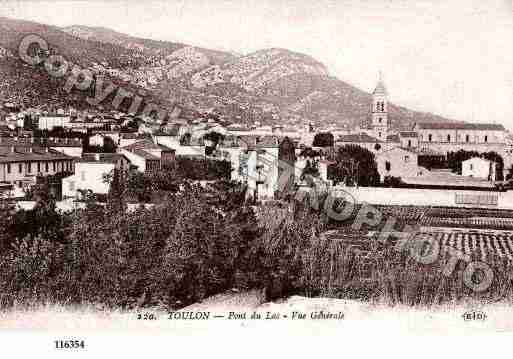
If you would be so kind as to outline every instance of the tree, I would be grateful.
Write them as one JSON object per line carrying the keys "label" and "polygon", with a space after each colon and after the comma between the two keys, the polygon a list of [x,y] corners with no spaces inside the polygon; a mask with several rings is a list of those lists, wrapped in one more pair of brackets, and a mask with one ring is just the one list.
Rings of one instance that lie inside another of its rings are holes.
{"label": "tree", "polygon": [[295,144],[289,137],[285,137],[279,144],[279,151],[278,156],[279,160],[278,171],[278,180],[279,178],[278,188],[276,192],[277,197],[281,198],[285,197],[289,195],[294,191],[295,183],[295,167],[296,161]]}
{"label": "tree", "polygon": [[304,180],[306,176],[318,177],[321,175],[320,174],[317,161],[313,161],[307,160],[306,164],[301,175],[300,180]]}
{"label": "tree", "polygon": [[120,170],[114,168],[112,175],[109,185],[109,190],[107,198],[107,207],[110,212],[116,212],[125,210],[125,205],[124,201],[125,197],[125,184],[122,180]]}
{"label": "tree", "polygon": [[316,147],[333,147],[334,145],[334,137],[332,133],[326,132],[324,133],[317,133],[314,138],[313,142],[313,146]]}
{"label": "tree", "polygon": [[203,136],[203,139],[211,142],[211,144],[205,148],[205,153],[208,155],[212,154],[215,150],[216,149],[218,144],[224,139],[224,135],[214,131],[210,132],[209,132]]}
{"label": "tree", "polygon": [[369,186],[373,186],[378,185],[380,181],[380,177],[378,172],[374,154],[368,150],[357,145],[347,145],[340,148],[330,159],[336,163],[328,167],[328,178],[332,179],[336,182],[344,182],[348,185]]}

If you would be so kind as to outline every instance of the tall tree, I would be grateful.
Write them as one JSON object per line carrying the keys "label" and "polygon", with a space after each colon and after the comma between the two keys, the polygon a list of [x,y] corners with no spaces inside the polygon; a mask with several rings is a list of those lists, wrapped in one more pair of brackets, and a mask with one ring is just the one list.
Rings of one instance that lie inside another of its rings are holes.
{"label": "tall tree", "polygon": [[313,142],[313,146],[316,147],[333,147],[334,145],[334,137],[332,133],[328,132],[323,132],[325,133],[317,133],[314,138]]}

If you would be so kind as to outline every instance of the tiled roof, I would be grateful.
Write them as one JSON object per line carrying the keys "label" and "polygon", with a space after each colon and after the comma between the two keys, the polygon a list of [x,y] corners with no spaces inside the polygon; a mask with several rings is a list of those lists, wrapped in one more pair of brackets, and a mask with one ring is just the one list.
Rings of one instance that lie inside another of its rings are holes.
{"label": "tiled roof", "polygon": [[139,134],[137,133],[120,133],[120,138],[125,139],[135,139],[139,138]]}
{"label": "tiled roof", "polygon": [[[14,147],[14,152],[11,151],[13,147],[5,147],[1,146],[0,149],[0,163],[15,162],[40,161],[65,160],[72,160],[72,157],[50,149],[46,150],[46,148],[40,147],[36,147],[24,148]],[[32,152],[29,152],[31,148]]]}
{"label": "tiled roof", "polygon": [[17,138],[13,137],[0,137],[0,146],[31,147],[45,145],[53,147],[81,147],[82,143],[81,139],[73,138],[41,138],[21,137]]}
{"label": "tiled roof", "polygon": [[400,142],[400,140],[399,135],[395,134],[392,134],[387,136],[387,142],[398,142],[396,143]]}
{"label": "tiled roof", "polygon": [[122,147],[121,148],[129,151],[149,149],[160,149],[159,145],[158,145],[147,139],[141,139],[141,140],[126,146]]}
{"label": "tiled roof", "polygon": [[400,137],[410,138],[414,138],[418,137],[418,133],[413,131],[404,131],[400,132]]}
{"label": "tiled roof", "polygon": [[436,130],[440,129],[445,130],[479,130],[486,131],[484,130],[491,131],[505,131],[504,125],[498,124],[474,123],[461,123],[453,122],[455,123],[447,122],[434,123],[430,122],[423,122],[418,123],[419,129],[431,129]]}
{"label": "tiled roof", "polygon": [[[97,162],[110,163],[114,163],[123,158],[124,158],[128,161],[124,155],[123,154],[115,153],[85,153],[81,156],[83,157],[77,161],[80,162]],[[99,158],[99,160],[96,159],[97,155]]]}
{"label": "tiled roof", "polygon": [[395,151],[399,151],[397,150],[408,152],[413,154],[417,154],[418,153],[414,150],[416,149],[410,148],[398,147],[394,147],[389,149],[388,149],[377,154],[377,156],[380,156],[389,152]]}
{"label": "tiled roof", "polygon": [[280,143],[280,138],[276,136],[264,136],[249,135],[245,136],[241,136],[239,138],[241,146],[252,148],[278,147]]}
{"label": "tiled roof", "polygon": [[79,139],[64,139],[56,138],[58,139],[47,140],[46,144],[51,147],[82,147],[82,141]]}
{"label": "tiled roof", "polygon": [[358,134],[354,134],[344,135],[340,136],[336,142],[353,143],[381,143],[384,141],[381,141],[373,137],[372,137],[365,133],[362,133]]}
{"label": "tiled roof", "polygon": [[414,150],[418,155],[423,156],[445,156],[445,154],[441,152],[438,152],[429,148],[418,148],[414,149],[411,150]]}
{"label": "tiled roof", "polygon": [[147,160],[160,160],[160,158],[154,155],[141,149],[137,149],[131,152]]}
{"label": "tiled roof", "polygon": [[245,127],[231,126],[230,126],[226,128],[226,130],[235,132],[238,131],[242,131],[240,132],[244,131],[245,132],[250,131],[250,129]]}
{"label": "tiled roof", "polygon": [[159,144],[157,145],[162,151],[169,152],[176,152],[176,150],[167,146]]}

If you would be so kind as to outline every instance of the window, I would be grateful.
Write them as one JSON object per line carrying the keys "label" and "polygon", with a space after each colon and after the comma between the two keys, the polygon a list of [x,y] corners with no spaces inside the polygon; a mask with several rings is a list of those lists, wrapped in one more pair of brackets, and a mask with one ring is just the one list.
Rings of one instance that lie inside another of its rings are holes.
{"label": "window", "polygon": [[380,131],[378,134],[379,139],[380,138],[382,137],[382,133]]}
{"label": "window", "polygon": [[49,171],[49,166],[48,162],[45,162],[45,172],[48,173]]}
{"label": "window", "polygon": [[37,162],[37,172],[40,173],[41,171],[41,169],[40,162]]}
{"label": "window", "polygon": [[391,163],[388,161],[386,161],[385,164],[386,171],[390,171],[391,169]]}
{"label": "window", "polygon": [[470,164],[469,167],[470,170],[473,170],[473,164]]}
{"label": "window", "polygon": [[9,162],[7,165],[7,173],[10,174],[11,172],[11,165]]}
{"label": "window", "polygon": [[382,119],[380,116],[378,119],[379,124],[380,123],[382,123]]}
{"label": "window", "polygon": [[467,135],[465,137],[466,142],[468,143],[470,139],[470,137],[471,136]]}
{"label": "window", "polygon": [[411,140],[408,140],[408,147],[411,147],[412,145],[412,144]]}
{"label": "window", "polygon": [[405,156],[404,157],[404,162],[409,162],[409,156],[407,155]]}
{"label": "window", "polygon": [[27,164],[27,173],[31,173],[32,169],[32,164],[33,163],[29,162]]}
{"label": "window", "polygon": [[52,163],[53,168],[53,172],[56,172],[56,163],[54,160]]}
{"label": "window", "polygon": [[484,142],[488,142],[488,137],[486,134],[484,137]]}
{"label": "window", "polygon": [[447,142],[451,142],[451,135],[449,135],[451,134],[447,135]]}
{"label": "window", "polygon": [[23,171],[23,167],[21,163],[18,165],[18,172],[21,174]]}
{"label": "window", "polygon": [[428,137],[428,141],[431,142],[432,142],[432,134],[429,134]]}

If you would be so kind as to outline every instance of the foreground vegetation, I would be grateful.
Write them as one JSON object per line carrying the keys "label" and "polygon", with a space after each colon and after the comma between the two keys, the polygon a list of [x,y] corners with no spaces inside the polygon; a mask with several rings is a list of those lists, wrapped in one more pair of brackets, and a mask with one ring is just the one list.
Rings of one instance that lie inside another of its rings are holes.
{"label": "foreground vegetation", "polygon": [[[163,192],[160,201],[151,208],[141,207],[133,212],[127,211],[124,197],[111,192],[104,207],[97,205],[93,197],[88,200],[86,208],[63,214],[56,212],[55,203],[43,190],[35,197],[39,200],[32,211],[14,211],[4,203],[0,219],[2,252],[0,256],[0,305],[5,309],[13,306],[52,303],[63,305],[88,305],[112,308],[160,307],[167,310],[180,308],[234,288],[242,290],[261,289],[268,300],[297,295],[355,299],[392,304],[428,305],[462,301],[471,298],[489,301],[504,300],[512,301],[513,275],[509,264],[498,260],[494,263],[495,279],[491,288],[483,293],[475,293],[464,286],[462,279],[463,268],[458,266],[449,277],[442,274],[443,260],[430,265],[419,264],[403,252],[397,252],[388,244],[373,240],[361,231],[355,231],[343,223],[335,224],[320,212],[303,203],[253,206],[246,199],[245,189],[239,185],[221,180],[204,188],[183,180],[174,192]],[[331,240],[323,235],[327,229],[337,228],[348,236],[345,240]]]}

